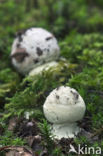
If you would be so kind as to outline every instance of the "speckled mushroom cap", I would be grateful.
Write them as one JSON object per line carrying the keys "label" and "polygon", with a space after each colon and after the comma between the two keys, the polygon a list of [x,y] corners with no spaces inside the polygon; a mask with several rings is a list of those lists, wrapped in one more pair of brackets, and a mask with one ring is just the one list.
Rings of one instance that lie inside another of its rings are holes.
{"label": "speckled mushroom cap", "polygon": [[85,104],[82,98],[76,90],[72,88],[68,87],[61,86],[61,87],[54,89],[47,98],[44,104],[43,108],[45,116],[49,122],[50,121],[52,123],[60,124],[69,122],[70,123],[75,122],[82,119],[84,115],[86,107],[85,108]]}
{"label": "speckled mushroom cap", "polygon": [[41,28],[30,28],[23,32],[19,32],[13,43],[11,53],[11,57],[12,63],[15,67],[20,73],[24,74],[28,73],[31,69],[35,68],[42,64],[47,63],[45,62],[55,61],[59,56],[60,51],[59,48],[56,38],[49,32]]}

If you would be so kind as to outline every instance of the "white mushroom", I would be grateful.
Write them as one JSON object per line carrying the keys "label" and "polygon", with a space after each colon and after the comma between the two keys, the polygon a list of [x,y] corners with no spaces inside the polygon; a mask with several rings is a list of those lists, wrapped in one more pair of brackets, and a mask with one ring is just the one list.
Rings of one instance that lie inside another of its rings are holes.
{"label": "white mushroom", "polygon": [[47,98],[44,104],[43,108],[45,116],[50,123],[53,123],[52,128],[52,132],[55,138],[60,139],[64,137],[65,138],[72,138],[74,137],[80,132],[80,128],[78,127],[76,122],[82,119],[85,113],[85,111],[86,107],[84,102],[82,98],[76,90],[72,88],[68,87],[61,86],[61,87],[54,89]]}
{"label": "white mushroom", "polygon": [[65,61],[67,60],[63,58],[59,58],[59,59],[58,63],[57,61],[52,61],[48,63],[46,63],[35,68],[29,72],[29,76],[34,76],[40,74],[42,74],[42,72],[50,70],[50,71],[54,73],[63,72],[61,71],[67,68],[69,68],[70,64],[67,62],[69,61]]}
{"label": "white mushroom", "polygon": [[59,56],[60,52],[58,44],[56,38],[49,32],[41,28],[30,28],[23,32],[19,32],[13,43],[11,53],[11,57],[12,63],[14,66],[20,73],[25,74],[29,72],[34,68],[35,68],[45,63],[57,60],[57,59]]}
{"label": "white mushroom", "polygon": [[33,76],[41,73],[44,71],[46,71],[53,67],[54,68],[58,66],[58,63],[55,61],[53,61],[49,63],[46,63],[38,67],[33,69],[33,70],[30,71],[29,76]]}

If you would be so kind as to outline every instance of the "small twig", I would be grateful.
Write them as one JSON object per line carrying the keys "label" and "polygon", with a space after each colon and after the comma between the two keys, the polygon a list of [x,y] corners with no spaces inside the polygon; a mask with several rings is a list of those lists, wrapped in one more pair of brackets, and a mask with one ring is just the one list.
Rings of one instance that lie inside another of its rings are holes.
{"label": "small twig", "polygon": [[4,150],[9,148],[13,146],[3,146],[5,147],[1,147],[0,150],[0,151],[4,151]]}

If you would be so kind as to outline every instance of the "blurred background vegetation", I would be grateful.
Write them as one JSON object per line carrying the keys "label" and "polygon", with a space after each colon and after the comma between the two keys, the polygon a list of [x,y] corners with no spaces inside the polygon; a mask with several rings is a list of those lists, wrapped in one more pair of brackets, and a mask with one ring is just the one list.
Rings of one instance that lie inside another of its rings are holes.
{"label": "blurred background vegetation", "polygon": [[[16,131],[14,135],[8,132],[8,126],[9,116],[16,115],[20,116],[23,112],[35,109],[34,114],[32,117],[38,120],[42,123],[41,118],[44,118],[42,111],[42,106],[45,99],[51,90],[58,86],[63,85],[68,85],[74,88],[76,88],[83,97],[86,103],[87,107],[86,116],[84,120],[85,123],[83,128],[87,131],[94,133],[99,131],[98,140],[94,141],[94,143],[92,139],[92,146],[103,146],[103,131],[101,128],[103,125],[103,108],[102,104],[103,98],[103,0],[0,0],[0,118],[0,126],[3,127],[5,131],[0,139],[0,144],[4,146],[5,145],[21,145],[22,141],[17,138]],[[63,70],[56,73],[48,72],[31,79],[22,77],[16,72],[11,65],[10,59],[9,57],[13,40],[17,31],[24,29],[30,28],[31,27],[40,27],[44,28],[53,33],[58,39],[61,50],[61,56],[67,59],[67,62],[71,65],[68,67],[63,67]],[[75,144],[79,143],[83,144],[85,138],[79,137],[75,140]],[[16,139],[15,143],[11,141],[11,136],[15,137],[16,134]],[[88,143],[90,143],[86,137]]]}
{"label": "blurred background vegetation", "polygon": [[84,33],[99,32],[103,32],[103,17],[102,19],[103,13],[103,4],[102,0],[50,0],[0,0],[0,56],[5,53],[7,57],[8,56],[10,52],[12,41],[14,37],[15,34],[18,30],[25,29],[32,27],[42,27],[52,32],[58,37],[59,41],[63,39],[63,38],[71,33],[75,32]]}
{"label": "blurred background vegetation", "polygon": [[71,0],[21,0],[0,0],[0,36],[2,40],[0,43],[0,49],[2,53],[3,49],[8,48],[8,52],[6,53],[10,52],[10,47],[6,46],[11,43],[15,33],[19,30],[22,29],[26,29],[32,27],[42,27],[47,29],[53,32],[58,38],[59,39],[61,39],[72,31],[76,31],[82,33],[101,32],[103,31],[102,26],[103,28],[103,17],[102,19],[103,11],[103,4],[102,0],[75,0],[77,1]]}

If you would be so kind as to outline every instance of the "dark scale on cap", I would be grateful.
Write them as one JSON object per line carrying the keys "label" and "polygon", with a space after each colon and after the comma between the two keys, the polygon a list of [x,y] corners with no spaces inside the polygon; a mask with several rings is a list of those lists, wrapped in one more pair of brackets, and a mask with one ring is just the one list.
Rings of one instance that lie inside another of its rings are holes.
{"label": "dark scale on cap", "polygon": [[24,29],[19,31],[15,34],[17,35],[15,36],[24,35],[28,29]]}
{"label": "dark scale on cap", "polygon": [[18,48],[22,45],[20,43],[17,43],[16,47]]}
{"label": "dark scale on cap", "polygon": [[16,33],[16,37],[18,37],[20,43],[23,39],[22,36],[22,35],[26,35],[26,33],[27,29],[23,29],[25,30],[22,30]]}
{"label": "dark scale on cap", "polygon": [[22,40],[22,36],[18,36],[19,42],[22,42],[23,38]]}
{"label": "dark scale on cap", "polygon": [[45,48],[44,50],[43,48],[44,51],[49,52],[50,50]]}
{"label": "dark scale on cap", "polygon": [[37,59],[35,59],[33,60],[35,64],[39,62],[39,60]]}
{"label": "dark scale on cap", "polygon": [[71,90],[71,92],[74,96],[76,100],[77,100],[79,96],[78,93],[74,92]]}
{"label": "dark scale on cap", "polygon": [[79,97],[78,93],[77,95],[76,93],[76,99],[80,98]]}
{"label": "dark scale on cap", "polygon": [[22,38],[22,32],[20,31],[16,33],[16,35],[18,38],[18,39],[20,43],[23,39]]}
{"label": "dark scale on cap", "polygon": [[28,53],[24,52],[19,52],[14,54],[10,57],[17,59],[15,60],[19,63],[22,63],[24,61],[25,57],[28,57],[30,55]]}
{"label": "dark scale on cap", "polygon": [[56,97],[58,100],[60,98],[57,94]]}
{"label": "dark scale on cap", "polygon": [[17,35],[19,42],[22,42],[23,38],[22,40],[22,36],[21,32],[18,32]]}
{"label": "dark scale on cap", "polygon": [[40,56],[44,53],[43,52],[39,47],[35,48],[37,49],[37,53],[39,57]]}
{"label": "dark scale on cap", "polygon": [[53,36],[51,36],[49,37],[46,38],[47,41],[53,39]]}

